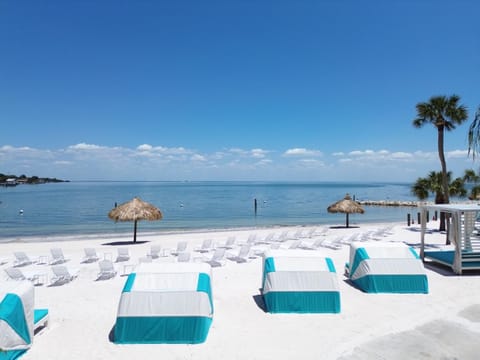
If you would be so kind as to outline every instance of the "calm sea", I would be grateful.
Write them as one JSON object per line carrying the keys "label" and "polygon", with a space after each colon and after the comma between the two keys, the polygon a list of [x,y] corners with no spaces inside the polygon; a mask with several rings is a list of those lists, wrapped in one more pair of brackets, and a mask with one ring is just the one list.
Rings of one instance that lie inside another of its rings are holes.
{"label": "calm sea", "polygon": [[[0,241],[13,238],[17,239],[57,235],[97,234],[116,234],[132,232],[133,223],[115,223],[106,216],[116,203],[120,204],[137,196],[161,209],[164,217],[162,221],[143,221],[139,223],[139,231],[154,232],[201,229],[217,229],[293,225],[344,224],[345,218],[344,214],[328,214],[327,207],[332,203],[343,198],[347,192],[358,200],[416,200],[410,193],[410,184],[380,183],[334,183],[252,182],[71,182],[39,185],[21,185],[14,187],[0,187]],[[406,221],[407,213],[415,213],[416,209],[407,207],[384,207],[366,206],[364,215],[351,215],[350,223]],[[254,211],[254,199],[258,199],[257,215]]]}

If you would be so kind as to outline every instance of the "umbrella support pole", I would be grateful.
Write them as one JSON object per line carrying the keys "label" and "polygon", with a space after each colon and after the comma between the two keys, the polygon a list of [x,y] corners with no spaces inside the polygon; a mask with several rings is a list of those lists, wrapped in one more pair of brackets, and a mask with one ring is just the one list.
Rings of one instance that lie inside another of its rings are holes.
{"label": "umbrella support pole", "polygon": [[137,226],[137,220],[135,220],[134,223],[134,235],[133,242],[136,243]]}

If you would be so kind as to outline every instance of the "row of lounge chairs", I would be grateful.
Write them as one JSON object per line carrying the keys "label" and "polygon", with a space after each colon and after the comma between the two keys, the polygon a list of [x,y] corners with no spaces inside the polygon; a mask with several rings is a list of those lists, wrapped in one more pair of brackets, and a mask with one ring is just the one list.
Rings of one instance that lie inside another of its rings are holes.
{"label": "row of lounge chairs", "polygon": [[[234,236],[228,237],[225,241],[216,243],[211,239],[206,239],[190,252],[187,241],[179,241],[175,249],[166,249],[157,244],[152,244],[146,254],[138,259],[138,263],[151,262],[161,257],[174,256],[175,262],[204,262],[213,267],[225,266],[226,260],[243,263],[263,255],[268,250],[294,249],[315,250],[324,247],[338,249],[355,241],[379,240],[391,233],[391,226],[378,229],[354,234],[342,237],[338,237],[332,240],[324,237],[328,229],[323,227],[320,231],[314,228],[307,231],[299,230],[290,235],[288,231],[284,231],[277,235],[273,232],[261,237],[256,234],[252,234],[245,240],[238,242]],[[32,259],[24,252],[18,251],[14,253],[15,258],[12,266],[5,270],[10,279],[21,280],[30,280],[36,285],[44,284],[47,277],[45,272],[27,270],[23,271],[17,268],[33,264],[47,264],[52,265],[52,274],[50,284],[61,284],[73,280],[78,274],[78,270],[70,269],[65,266],[61,266],[69,260],[60,248],[52,248],[48,259],[44,256],[37,259]],[[105,254],[102,260],[94,248],[84,248],[85,254],[80,263],[90,263],[100,261],[97,280],[113,278],[117,273],[112,259],[107,259]],[[136,264],[130,262],[129,247],[118,247],[115,262],[124,264],[124,276],[128,265],[132,270]]]}
{"label": "row of lounge chairs", "polygon": [[28,256],[25,252],[19,251],[14,252],[14,256],[15,258],[13,264],[14,267],[20,267],[30,265],[35,263],[40,264],[44,264],[55,265],[62,264],[68,261],[69,259],[65,257],[61,248],[51,248],[50,251],[50,259],[44,256],[39,257],[39,259],[33,260]]}
{"label": "row of lounge chairs", "polygon": [[[6,267],[5,271],[9,278],[9,279],[19,281],[27,280],[31,281],[35,285],[42,285],[47,282],[48,276],[47,272],[31,271],[23,271],[18,268],[14,267]],[[78,269],[70,269],[64,265],[51,265],[52,276],[51,274],[49,285],[53,286],[56,285],[61,285],[67,283],[71,281],[78,276]]]}

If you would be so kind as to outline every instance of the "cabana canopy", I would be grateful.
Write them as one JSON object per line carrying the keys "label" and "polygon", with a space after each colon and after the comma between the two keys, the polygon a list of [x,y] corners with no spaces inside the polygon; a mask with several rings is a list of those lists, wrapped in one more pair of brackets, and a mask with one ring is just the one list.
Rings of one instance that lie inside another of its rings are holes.
{"label": "cabana canopy", "polygon": [[209,265],[201,263],[142,263],[128,277],[121,295],[114,332],[114,342],[119,343],[172,343],[191,344],[204,342],[208,334],[213,315],[213,304],[211,288],[211,269]]}
{"label": "cabana canopy", "polygon": [[[480,211],[480,205],[476,204],[438,204],[434,205],[428,205],[421,207],[421,245],[420,256],[422,260],[427,259],[451,267],[456,274],[462,274],[462,270],[467,270],[480,269],[480,236],[478,231],[475,226],[477,216]],[[438,211],[451,215],[447,217],[449,224],[449,238],[453,246],[447,249],[431,251],[425,251],[425,235],[426,231],[427,211]]]}
{"label": "cabana canopy", "polygon": [[34,329],[34,289],[32,283],[28,281],[22,281],[18,282],[5,282],[0,285],[0,359],[15,359],[21,355],[31,347],[33,341]]}
{"label": "cabana canopy", "polygon": [[359,288],[368,293],[428,293],[428,280],[422,262],[414,249],[403,243],[399,242],[352,242],[350,246],[350,261],[347,265],[347,270],[350,280]]}
{"label": "cabana canopy", "polygon": [[337,275],[332,260],[315,251],[301,250],[270,250],[265,253],[263,267],[262,292],[267,311],[273,313],[340,313],[340,295]]}

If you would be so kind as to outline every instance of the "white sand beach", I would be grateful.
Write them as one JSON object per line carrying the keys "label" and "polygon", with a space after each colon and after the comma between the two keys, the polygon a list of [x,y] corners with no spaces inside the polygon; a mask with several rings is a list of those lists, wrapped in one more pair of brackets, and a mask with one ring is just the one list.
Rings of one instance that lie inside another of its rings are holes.
{"label": "white sand beach", "polygon": [[[95,281],[99,268],[98,262],[83,264],[84,248],[95,248],[98,256],[116,258],[118,245],[111,245],[131,238],[104,238],[92,236],[62,241],[12,242],[0,244],[0,258],[10,260],[2,269],[12,265],[14,251],[24,251],[31,257],[48,256],[51,248],[60,247],[69,261],[65,264],[68,268],[80,270],[78,277],[71,282],[60,286],[47,286],[52,274],[48,265],[28,265],[19,269],[45,274],[42,281],[47,284],[35,286],[35,302],[37,308],[49,308],[50,320],[48,327],[35,336],[33,347],[21,358],[26,360],[91,359],[252,359],[478,359],[480,351],[480,272],[468,272],[462,276],[455,275],[448,268],[426,265],[429,287],[429,294],[367,294],[354,287],[344,275],[344,266],[349,258],[348,236],[384,228],[389,224],[363,224],[350,228],[329,228],[325,234],[303,239],[307,244],[322,236],[326,244],[333,243],[343,237],[344,244],[338,249],[320,246],[319,250],[334,261],[340,285],[341,309],[340,314],[269,314],[262,309],[260,298],[262,267],[261,257],[245,263],[238,263],[228,260],[224,266],[212,268],[212,284],[215,314],[206,343],[195,345],[117,345],[108,339],[115,323],[116,313],[121,292],[127,277],[122,274],[132,268],[124,263],[115,263],[118,274],[112,279]],[[200,245],[205,238],[212,238],[214,242],[225,242],[229,236],[235,236],[237,242],[245,242],[250,234],[256,233],[260,238],[274,232],[276,236],[287,229],[291,235],[300,228],[306,232],[310,227],[277,228],[164,234],[138,234],[139,244],[120,245],[128,248],[131,258],[128,264],[138,263],[138,259],[146,255],[152,244],[159,244],[162,248],[174,249],[179,241],[187,240],[189,251]],[[408,226],[398,222],[380,241],[401,241],[417,247],[420,241],[419,225]],[[444,244],[444,235],[434,231],[426,235],[427,244]],[[159,258],[153,261],[173,261],[171,256]],[[438,229],[438,222],[429,222],[429,228]],[[317,226],[317,235],[325,226]],[[288,240],[285,247],[294,240]]]}

